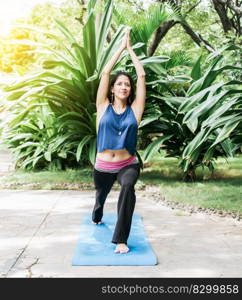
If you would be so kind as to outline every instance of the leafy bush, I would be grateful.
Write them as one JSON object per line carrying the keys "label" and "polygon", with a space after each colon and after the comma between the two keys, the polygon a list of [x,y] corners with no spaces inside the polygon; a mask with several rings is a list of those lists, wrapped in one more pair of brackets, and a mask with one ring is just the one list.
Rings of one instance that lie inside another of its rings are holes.
{"label": "leafy bush", "polygon": [[[23,168],[32,168],[53,165],[59,168],[66,166],[77,166],[79,161],[94,163],[96,152],[96,127],[95,123],[96,117],[95,97],[101,72],[120,42],[124,26],[120,26],[110,44],[105,49],[105,43],[111,20],[112,2],[108,0],[99,29],[95,29],[95,17],[93,9],[96,1],[90,1],[88,18],[83,28],[83,46],[80,46],[75,38],[65,25],[61,21],[56,20],[57,26],[66,39],[69,46],[63,45],[63,39],[47,31],[47,35],[61,44],[63,51],[56,50],[44,44],[36,44],[30,40],[24,43],[38,46],[38,53],[40,46],[47,50],[55,59],[44,61],[43,66],[45,70],[37,74],[25,76],[17,83],[5,86],[6,99],[13,102],[8,108],[12,115],[11,121],[5,123],[6,144],[15,151],[16,157],[16,166]],[[58,74],[62,68],[67,76]],[[56,72],[47,71],[56,68]],[[28,26],[29,29],[35,30],[35,28]]]}
{"label": "leafy bush", "polygon": [[[237,80],[221,81],[221,77],[224,71],[229,70],[241,70],[241,67],[226,65],[223,64],[223,54],[221,52],[211,54],[206,61],[208,64],[202,75],[200,63],[201,57],[196,61],[191,73],[192,80],[189,88],[185,91],[183,96],[177,96],[168,92],[161,94],[159,85],[165,82],[161,80],[147,83],[152,86],[151,99],[142,124],[143,130],[142,135],[146,136],[153,135],[153,139],[151,143],[147,142],[148,145],[145,150],[142,158],[147,161],[158,151],[162,148],[167,151],[166,157],[175,157],[179,159],[178,165],[184,171],[184,181],[195,181],[195,171],[198,166],[207,167],[213,172],[214,166],[214,161],[220,156],[231,157],[242,144],[242,105],[241,89],[240,91],[241,82]],[[234,50],[233,46],[223,50]],[[220,78],[219,82],[215,81]]]}
{"label": "leafy bush", "polygon": [[[8,146],[13,149],[16,155],[16,166],[29,169],[46,167],[63,168],[67,166],[76,166],[79,161],[94,164],[96,152],[96,112],[95,99],[101,73],[103,68],[120,45],[125,25],[120,25],[116,31],[110,43],[106,46],[106,41],[110,27],[114,2],[110,0],[106,2],[99,28],[95,27],[96,17],[93,10],[96,1],[90,1],[88,5],[88,17],[83,29],[83,46],[80,46],[75,38],[66,26],[56,19],[56,24],[65,37],[69,46],[63,45],[63,40],[50,32],[46,32],[47,36],[56,40],[63,49],[63,51],[53,49],[49,46],[44,44],[36,44],[31,41],[24,41],[28,44],[40,46],[57,59],[45,60],[42,67],[46,70],[37,74],[26,76],[20,81],[4,88],[7,100],[13,104],[7,106],[12,115],[12,120],[5,125],[5,135]],[[141,48],[140,57],[145,67],[153,73],[157,68],[160,72],[159,64],[170,58],[165,57],[153,57],[149,58],[143,53],[147,50],[145,44],[160,23],[168,18],[166,14],[161,8],[161,4],[152,9],[154,14],[147,21],[147,26],[143,26],[141,32],[139,27],[132,28],[132,44],[134,49]],[[127,52],[123,52],[119,62],[113,72],[120,68],[133,72],[134,80],[136,75],[134,67],[127,58]],[[56,72],[46,71],[56,68]],[[29,29],[35,30],[35,27],[28,26]],[[138,159],[140,157],[137,151]],[[38,49],[38,53],[42,51]]]}

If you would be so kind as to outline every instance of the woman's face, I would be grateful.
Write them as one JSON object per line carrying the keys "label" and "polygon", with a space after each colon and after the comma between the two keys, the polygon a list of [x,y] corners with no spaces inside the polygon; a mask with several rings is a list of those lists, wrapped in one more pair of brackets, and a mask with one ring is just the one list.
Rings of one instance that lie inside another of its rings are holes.
{"label": "woman's face", "polygon": [[131,88],[130,81],[128,77],[124,75],[120,75],[115,82],[113,87],[111,91],[112,91],[113,94],[114,92],[114,96],[124,100],[128,98],[130,94],[131,90]]}

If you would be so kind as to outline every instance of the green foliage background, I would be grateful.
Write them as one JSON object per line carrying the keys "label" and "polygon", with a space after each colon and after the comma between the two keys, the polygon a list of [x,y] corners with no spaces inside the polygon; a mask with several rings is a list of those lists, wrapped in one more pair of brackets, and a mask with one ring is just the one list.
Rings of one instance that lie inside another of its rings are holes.
{"label": "green foliage background", "polygon": [[[148,161],[158,152],[165,150],[166,156],[178,158],[178,165],[184,172],[184,181],[194,181],[196,168],[202,166],[214,171],[214,162],[219,156],[230,157],[240,151],[242,143],[241,134],[242,115],[241,100],[241,54],[240,40],[231,33],[224,35],[216,14],[211,5],[204,5],[205,1],[185,16],[185,12],[197,2],[192,0],[185,0],[181,11],[177,11],[174,7],[154,2],[147,6],[141,1],[109,1],[104,2],[91,0],[87,6],[80,5],[81,1],[69,0],[56,7],[51,2],[36,6],[27,19],[18,20],[15,31],[5,44],[9,43],[7,52],[18,51],[18,56],[9,55],[2,71],[16,73],[21,79],[15,83],[7,86],[2,85],[4,94],[1,98],[1,110],[9,113],[9,118],[2,122],[1,131],[8,146],[15,152],[16,168],[63,169],[71,167],[78,168],[82,166],[94,164],[96,151],[95,104],[95,96],[102,69],[120,43],[124,27],[132,26],[131,38],[133,46],[146,71],[147,85],[147,98],[145,111],[139,129],[138,150],[145,150],[141,158],[137,151],[140,161]],[[156,30],[163,24],[172,19],[182,20],[205,38],[216,49],[210,55],[204,47],[198,47],[184,31],[180,24],[175,25],[161,41],[153,56],[148,57],[148,50],[152,43]],[[136,73],[131,60],[125,52],[113,70],[123,69],[131,73],[135,80]],[[101,20],[100,28],[95,28],[96,17],[102,13],[106,16]],[[21,28],[27,34],[19,34]],[[0,55],[6,55],[5,50]]]}

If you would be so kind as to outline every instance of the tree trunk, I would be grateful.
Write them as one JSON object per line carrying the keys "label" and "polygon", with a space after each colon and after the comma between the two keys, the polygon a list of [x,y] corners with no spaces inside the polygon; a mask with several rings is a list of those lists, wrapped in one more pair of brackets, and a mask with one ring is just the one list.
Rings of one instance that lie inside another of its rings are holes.
{"label": "tree trunk", "polygon": [[162,39],[173,26],[179,22],[172,20],[165,22],[157,29],[153,40],[148,50],[148,56],[152,56],[159,45],[159,44]]}
{"label": "tree trunk", "polygon": [[[198,46],[200,46],[204,45],[204,46],[209,52],[213,52],[214,48],[205,40],[204,40],[200,34],[196,34],[188,24],[183,22],[173,20],[169,20],[161,25],[156,31],[155,36],[153,40],[151,45],[148,50],[148,56],[152,56],[156,50],[159,45],[161,41],[172,27],[175,25],[180,23],[182,27],[183,27],[185,31],[194,41]],[[181,11],[182,1],[166,0],[158,0],[159,4],[160,3],[166,2],[172,4],[173,7],[177,8],[181,16]],[[200,1],[199,2],[192,6],[185,14],[185,16],[190,12],[198,5]]]}
{"label": "tree trunk", "polygon": [[191,168],[193,167],[189,168],[185,173],[184,171],[183,177],[183,181],[188,182],[194,182],[196,181],[196,177],[195,168]]}
{"label": "tree trunk", "polygon": [[226,35],[229,31],[234,31],[237,36],[241,36],[241,25],[240,21],[242,14],[241,1],[226,0],[212,0],[215,9],[218,14],[222,24],[223,29]]}
{"label": "tree trunk", "polygon": [[212,0],[215,9],[218,14],[222,24],[224,32],[226,33],[231,30],[232,30],[232,23],[231,23],[229,18],[228,18],[226,9],[225,8],[225,4],[221,3],[221,1],[217,0]]}
{"label": "tree trunk", "polygon": [[205,40],[204,40],[200,34],[196,34],[188,24],[182,23],[178,21],[170,20],[161,25],[156,31],[155,36],[148,50],[148,56],[152,56],[156,50],[159,45],[161,41],[172,27],[175,25],[180,23],[182,27],[183,27],[185,31],[193,40],[198,46],[202,46],[203,45],[209,52],[213,52],[214,48]]}
{"label": "tree trunk", "polygon": [[210,52],[213,52],[214,50],[214,49],[208,42],[204,40],[200,34],[197,35],[188,24],[182,23],[181,24],[187,34],[190,35],[190,36],[197,45],[200,46],[204,45],[206,49]]}

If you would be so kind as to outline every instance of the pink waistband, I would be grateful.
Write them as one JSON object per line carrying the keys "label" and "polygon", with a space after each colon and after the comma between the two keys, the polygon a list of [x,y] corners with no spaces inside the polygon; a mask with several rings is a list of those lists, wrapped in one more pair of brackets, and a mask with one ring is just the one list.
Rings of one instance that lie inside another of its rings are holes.
{"label": "pink waistband", "polygon": [[119,169],[136,161],[136,157],[135,156],[131,156],[131,157],[125,160],[117,162],[114,162],[104,161],[98,158],[96,158],[96,161],[95,166],[97,169],[108,170],[112,170]]}

